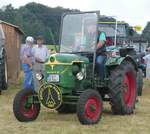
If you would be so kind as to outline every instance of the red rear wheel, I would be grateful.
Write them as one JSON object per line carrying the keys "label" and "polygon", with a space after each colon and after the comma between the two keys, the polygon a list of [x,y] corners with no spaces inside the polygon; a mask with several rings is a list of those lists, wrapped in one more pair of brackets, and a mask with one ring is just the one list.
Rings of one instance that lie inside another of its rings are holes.
{"label": "red rear wheel", "polygon": [[127,61],[123,61],[121,65],[117,67],[113,70],[112,71],[110,77],[110,81],[108,87],[109,85],[109,93],[111,104],[110,102],[112,111],[115,114],[120,114],[124,115],[125,114],[132,114],[134,110],[135,106],[136,99],[137,95],[137,91],[136,72],[134,65],[131,62]]}

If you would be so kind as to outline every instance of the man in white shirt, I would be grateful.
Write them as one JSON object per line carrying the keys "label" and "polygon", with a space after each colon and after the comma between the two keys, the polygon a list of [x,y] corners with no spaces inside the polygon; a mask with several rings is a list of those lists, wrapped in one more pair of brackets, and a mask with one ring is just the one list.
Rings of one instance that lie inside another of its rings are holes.
{"label": "man in white shirt", "polygon": [[147,49],[149,54],[148,54],[145,56],[143,58],[146,64],[146,77],[150,84],[150,47]]}
{"label": "man in white shirt", "polygon": [[33,49],[35,61],[33,68],[35,69],[33,69],[34,71],[34,81],[35,89],[36,91],[39,87],[40,86],[38,81],[36,79],[36,73],[40,73],[44,74],[44,64],[46,59],[49,55],[49,52],[46,46],[43,45],[44,41],[44,40],[40,35],[37,39],[37,44]]}

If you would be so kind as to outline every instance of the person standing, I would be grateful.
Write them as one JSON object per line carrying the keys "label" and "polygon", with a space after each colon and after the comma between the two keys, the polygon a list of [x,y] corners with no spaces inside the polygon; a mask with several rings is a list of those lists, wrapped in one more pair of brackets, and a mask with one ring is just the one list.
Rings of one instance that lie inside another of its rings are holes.
{"label": "person standing", "polygon": [[148,54],[145,56],[143,58],[146,64],[146,77],[150,85],[150,47],[146,50],[148,50]]}
{"label": "person standing", "polygon": [[22,67],[24,74],[23,89],[34,89],[33,75],[33,71],[32,70],[34,62],[34,58],[32,48],[33,48],[34,38],[30,36],[28,36],[25,41],[27,43],[21,48],[20,55],[20,56]]}
{"label": "person standing", "polygon": [[44,74],[44,65],[45,61],[49,54],[49,52],[46,46],[43,45],[44,41],[44,39],[40,36],[38,37],[37,38],[37,44],[33,49],[35,61],[33,68],[34,72],[33,70],[34,77],[35,89],[36,91],[40,85],[37,79],[36,80],[36,75],[37,73],[41,73]]}

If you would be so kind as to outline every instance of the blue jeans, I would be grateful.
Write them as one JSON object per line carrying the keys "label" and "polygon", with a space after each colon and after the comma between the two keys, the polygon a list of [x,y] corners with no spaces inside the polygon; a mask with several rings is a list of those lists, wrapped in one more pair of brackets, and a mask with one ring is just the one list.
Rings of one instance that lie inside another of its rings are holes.
{"label": "blue jeans", "polygon": [[24,72],[24,77],[23,88],[26,89],[30,89],[34,90],[34,84],[33,77],[33,73],[28,64],[22,64],[22,68]]}
{"label": "blue jeans", "polygon": [[98,71],[100,78],[100,80],[104,80],[105,74],[104,70],[105,72],[104,67],[105,61],[107,57],[102,55],[100,55],[96,57],[96,66],[98,67]]}

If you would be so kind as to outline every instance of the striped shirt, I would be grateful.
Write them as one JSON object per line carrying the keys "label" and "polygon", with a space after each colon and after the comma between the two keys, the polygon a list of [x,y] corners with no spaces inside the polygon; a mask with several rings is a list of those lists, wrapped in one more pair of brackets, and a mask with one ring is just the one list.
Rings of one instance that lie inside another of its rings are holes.
{"label": "striped shirt", "polygon": [[46,46],[42,45],[40,48],[37,44],[33,49],[34,57],[41,59],[42,62],[45,62],[46,58],[49,56],[49,52]]}

